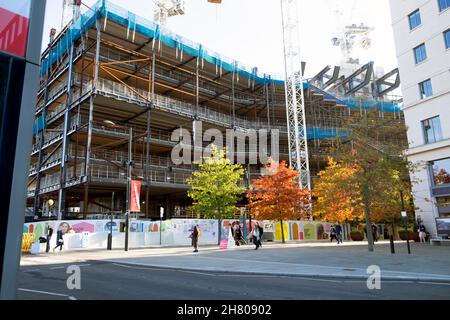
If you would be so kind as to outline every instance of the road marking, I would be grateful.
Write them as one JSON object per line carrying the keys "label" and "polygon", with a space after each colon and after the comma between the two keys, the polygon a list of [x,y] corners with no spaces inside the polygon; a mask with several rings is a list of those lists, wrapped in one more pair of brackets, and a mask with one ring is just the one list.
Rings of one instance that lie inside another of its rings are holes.
{"label": "road marking", "polygon": [[77,266],[81,267],[84,267],[91,266],[91,264],[81,264]]}
{"label": "road marking", "polygon": [[63,266],[59,266],[58,267],[54,267],[48,268],[51,270],[62,269],[66,268]]}
{"label": "road marking", "polygon": [[28,270],[23,270],[22,272],[26,273],[31,272],[41,271],[39,270],[41,269],[32,269]]}
{"label": "road marking", "polygon": [[36,293],[44,294],[57,296],[68,297],[68,295],[57,293],[48,292],[44,291],[34,290],[30,289],[18,288],[19,291],[31,292]]}
{"label": "road marking", "polygon": [[440,285],[443,285],[450,286],[450,283],[434,282],[420,281],[417,283],[424,284]]}
{"label": "road marking", "polygon": [[72,296],[68,296],[68,299],[71,300],[78,300],[76,298]]}

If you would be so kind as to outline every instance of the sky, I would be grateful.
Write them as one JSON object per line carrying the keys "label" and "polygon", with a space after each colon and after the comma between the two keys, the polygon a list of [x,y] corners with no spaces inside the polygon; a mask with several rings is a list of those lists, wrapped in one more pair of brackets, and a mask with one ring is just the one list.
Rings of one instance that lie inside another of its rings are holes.
{"label": "sky", "polygon": [[[169,18],[167,26],[170,30],[225,56],[250,67],[257,67],[260,72],[283,74],[284,68],[280,0],[223,0],[221,5],[208,3],[207,0],[186,0],[186,15]],[[307,62],[305,73],[307,77],[313,76],[327,65],[338,65],[341,58],[340,49],[332,45],[331,39],[338,35],[338,20],[343,24],[359,24],[363,22],[375,30],[371,33],[372,45],[368,50],[356,49],[354,56],[363,63],[374,61],[376,67],[382,67],[386,73],[396,67],[397,63],[388,0],[298,0],[302,60]],[[44,25],[43,48],[48,44],[48,35],[51,28],[61,29],[62,0],[47,0],[46,16]],[[153,20],[153,0],[109,0],[114,3],[142,17]],[[97,0],[82,0],[87,6],[93,5]]]}

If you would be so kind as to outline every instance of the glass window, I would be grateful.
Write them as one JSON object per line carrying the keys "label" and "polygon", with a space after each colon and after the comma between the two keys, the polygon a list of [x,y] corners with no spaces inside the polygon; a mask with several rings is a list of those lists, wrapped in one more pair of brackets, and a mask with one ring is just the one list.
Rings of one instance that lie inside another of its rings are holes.
{"label": "glass window", "polygon": [[419,83],[419,87],[421,96],[421,99],[424,99],[432,95],[433,94],[432,89],[431,79],[429,79]]}
{"label": "glass window", "polygon": [[424,133],[425,141],[426,144],[431,143],[438,141],[442,139],[442,134],[439,116],[431,118],[422,121],[422,125]]}
{"label": "glass window", "polygon": [[450,47],[450,29],[449,29],[445,31],[444,34],[444,39],[446,48],[449,49]]}
{"label": "glass window", "polygon": [[434,183],[436,185],[450,184],[450,158],[446,158],[446,159],[439,160],[432,162],[432,171]]}
{"label": "glass window", "polygon": [[440,12],[441,12],[445,10],[450,7],[450,0],[438,0],[439,8]]}
{"label": "glass window", "polygon": [[417,64],[427,59],[426,49],[425,44],[422,44],[417,47],[412,50],[414,50],[415,62]]}
{"label": "glass window", "polygon": [[421,21],[420,12],[418,8],[417,10],[412,13],[408,16],[409,20],[410,30],[412,30],[420,25],[421,25]]}

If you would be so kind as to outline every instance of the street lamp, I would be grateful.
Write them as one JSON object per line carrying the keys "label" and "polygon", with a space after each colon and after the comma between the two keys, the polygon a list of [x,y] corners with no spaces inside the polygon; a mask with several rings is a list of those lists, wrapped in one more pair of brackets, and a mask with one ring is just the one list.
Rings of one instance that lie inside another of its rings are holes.
{"label": "street lamp", "polygon": [[407,213],[406,211],[402,211],[401,214],[404,219],[405,225],[406,239],[407,237],[407,244],[408,254],[411,254],[409,240],[409,235],[407,227]]}
{"label": "street lamp", "polygon": [[113,228],[113,219],[114,201],[114,192],[112,192],[111,208],[110,215],[110,232],[108,236],[107,250],[112,250],[112,240],[113,234],[112,236]]}
{"label": "street lamp", "polygon": [[162,245],[162,219],[164,215],[164,207],[160,207],[160,222],[159,226],[160,236],[160,245]]}
{"label": "street lamp", "polygon": [[132,128],[129,128],[129,136],[128,153],[127,174],[127,184],[126,205],[126,220],[125,241],[125,251],[128,251],[129,229],[129,217],[130,213],[131,191],[131,175],[132,157],[131,159],[132,153],[132,138],[133,134],[132,132]]}

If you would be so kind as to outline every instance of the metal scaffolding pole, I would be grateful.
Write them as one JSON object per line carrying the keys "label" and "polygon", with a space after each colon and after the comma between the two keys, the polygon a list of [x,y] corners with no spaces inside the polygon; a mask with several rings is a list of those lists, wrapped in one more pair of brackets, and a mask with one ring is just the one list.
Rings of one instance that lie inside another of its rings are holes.
{"label": "metal scaffolding pole", "polygon": [[66,105],[64,117],[64,124],[63,139],[61,156],[60,177],[60,184],[58,192],[58,220],[62,220],[62,210],[64,210],[65,204],[64,184],[66,180],[66,166],[68,138],[68,132],[69,124],[71,120],[70,111],[70,105],[72,101],[72,77],[73,61],[73,57],[74,47],[72,42],[70,47],[69,60],[68,74],[67,87],[67,92]]}
{"label": "metal scaffolding pole", "polygon": [[[44,125],[40,134],[38,160],[36,178],[36,184],[34,197],[33,213],[36,217],[39,206],[39,195],[41,179],[41,175],[40,171],[42,162],[43,154],[43,147],[45,139],[45,125]],[[45,124],[46,115],[48,98],[48,94],[50,71],[50,65],[49,63],[46,72],[46,77],[44,93],[44,103],[42,113],[41,115],[44,123]],[[51,55],[51,48],[49,51],[49,55]]]}
{"label": "metal scaffolding pole", "polygon": [[90,97],[89,119],[88,126],[88,133],[86,150],[85,169],[85,177],[86,177],[84,189],[84,197],[83,218],[86,219],[88,211],[88,194],[90,175],[90,159],[92,144],[93,118],[93,108],[94,110],[93,94],[94,94],[98,77],[99,62],[100,46],[101,41],[100,40],[101,35],[100,24],[99,19],[96,22],[97,35],[96,44],[96,51],[94,69],[94,76],[92,90]]}
{"label": "metal scaffolding pole", "polygon": [[232,76],[232,125],[234,129],[236,127],[235,116],[235,72],[233,69]]}

